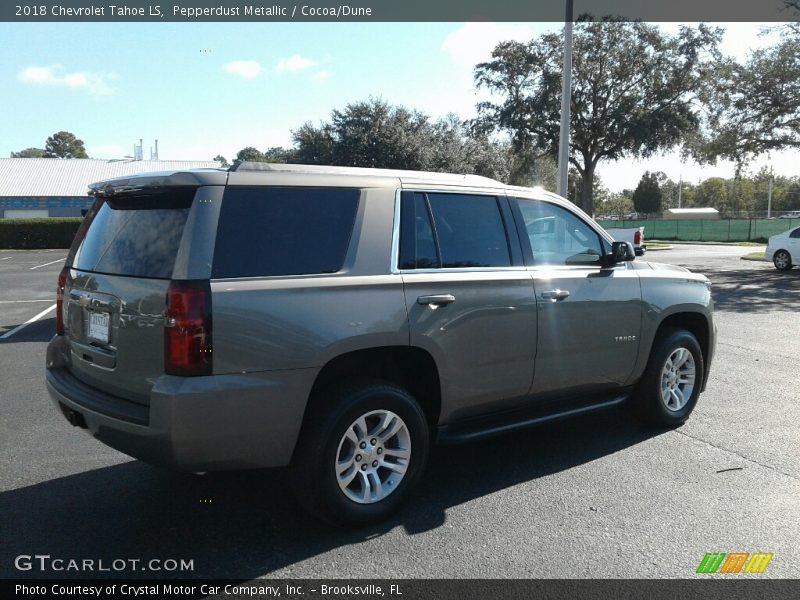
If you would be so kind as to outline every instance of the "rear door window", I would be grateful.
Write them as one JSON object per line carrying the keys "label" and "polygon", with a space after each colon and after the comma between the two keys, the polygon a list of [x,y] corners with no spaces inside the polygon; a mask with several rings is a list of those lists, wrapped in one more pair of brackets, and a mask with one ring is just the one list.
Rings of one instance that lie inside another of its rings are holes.
{"label": "rear door window", "polygon": [[434,193],[414,193],[413,200],[404,201],[401,229],[400,267],[405,269],[414,268],[462,268],[503,267],[512,265],[509,242],[497,197],[466,194]]}
{"label": "rear door window", "polygon": [[105,200],[94,215],[84,236],[76,250],[71,264],[75,269],[107,274],[169,279],[172,274],[177,253],[196,188],[177,188],[165,191],[124,194]]}
{"label": "rear door window", "polygon": [[360,190],[348,188],[296,188],[231,186],[225,191],[219,219],[212,271],[212,278],[230,278],[335,273],[342,268],[354,226]]}

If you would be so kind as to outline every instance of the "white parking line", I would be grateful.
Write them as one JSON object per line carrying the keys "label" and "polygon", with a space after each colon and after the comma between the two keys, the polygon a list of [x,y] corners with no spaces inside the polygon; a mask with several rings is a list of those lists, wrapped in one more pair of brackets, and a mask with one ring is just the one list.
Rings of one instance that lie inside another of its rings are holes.
{"label": "white parking line", "polygon": [[7,256],[9,257],[0,258],[0,261],[8,260],[14,257],[10,256]]}
{"label": "white parking line", "polygon": [[28,325],[38,320],[54,309],[56,308],[57,304],[53,304],[53,305],[41,312],[24,323],[20,325],[0,336],[0,340],[5,339],[10,337]]}
{"label": "white parking line", "polygon": [[63,261],[67,257],[64,257],[64,258],[56,260],[40,265],[35,266],[30,268],[29,270],[37,269],[43,267],[57,263]]}

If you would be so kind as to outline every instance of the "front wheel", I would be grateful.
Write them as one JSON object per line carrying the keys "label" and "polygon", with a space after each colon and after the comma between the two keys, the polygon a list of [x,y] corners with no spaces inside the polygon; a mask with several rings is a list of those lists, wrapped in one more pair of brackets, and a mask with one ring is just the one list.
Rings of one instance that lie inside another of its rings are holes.
{"label": "front wheel", "polygon": [[695,405],[703,385],[704,369],[704,358],[699,344],[696,338],[691,332],[681,329],[671,329],[661,333],[654,343],[647,366],[632,399],[634,411],[639,418],[648,423],[669,426],[678,426],[687,420]]}
{"label": "front wheel", "polygon": [[784,250],[779,250],[774,254],[773,259],[774,266],[781,271],[786,271],[792,269],[792,262],[790,254]]}
{"label": "front wheel", "polygon": [[305,508],[322,519],[335,524],[365,524],[383,520],[399,508],[420,477],[427,460],[429,441],[428,423],[416,400],[402,388],[386,382],[370,381],[356,383],[332,389],[316,398],[301,432],[297,450],[290,467],[290,475],[296,495]]}

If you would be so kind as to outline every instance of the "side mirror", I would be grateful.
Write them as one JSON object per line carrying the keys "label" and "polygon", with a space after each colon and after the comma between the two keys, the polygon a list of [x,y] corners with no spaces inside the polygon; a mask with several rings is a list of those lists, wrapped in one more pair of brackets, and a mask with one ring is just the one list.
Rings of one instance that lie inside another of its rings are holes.
{"label": "side mirror", "polygon": [[619,241],[614,241],[612,244],[611,253],[605,256],[606,261],[606,266],[612,266],[619,263],[635,260],[635,253],[633,247],[629,242]]}

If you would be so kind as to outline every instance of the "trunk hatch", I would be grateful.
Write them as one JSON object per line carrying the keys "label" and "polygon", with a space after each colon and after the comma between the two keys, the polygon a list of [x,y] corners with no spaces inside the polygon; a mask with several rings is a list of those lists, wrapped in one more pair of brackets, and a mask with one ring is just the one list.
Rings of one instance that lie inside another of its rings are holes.
{"label": "trunk hatch", "polygon": [[63,313],[66,335],[71,351],[71,373],[88,385],[139,404],[148,405],[150,391],[157,377],[164,373],[164,339],[165,301],[182,236],[196,188],[192,187],[168,187],[159,189],[142,189],[110,195],[101,199],[82,238],[77,243],[63,294]]}

